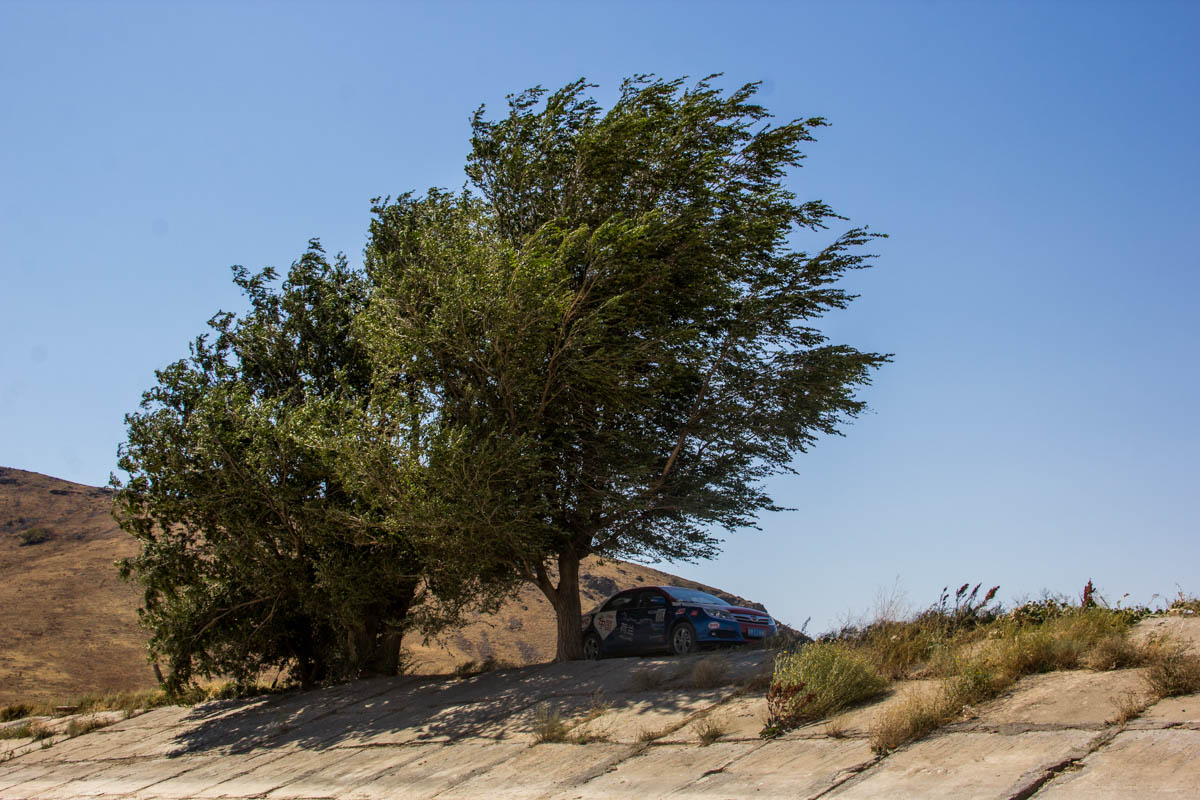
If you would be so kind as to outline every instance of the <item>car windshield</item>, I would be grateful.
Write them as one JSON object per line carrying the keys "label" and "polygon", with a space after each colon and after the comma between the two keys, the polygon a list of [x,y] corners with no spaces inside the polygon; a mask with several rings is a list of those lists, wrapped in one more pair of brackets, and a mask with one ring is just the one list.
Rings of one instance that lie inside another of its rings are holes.
{"label": "car windshield", "polygon": [[726,601],[707,593],[696,590],[672,587],[665,589],[675,602],[703,604],[710,605],[730,605]]}

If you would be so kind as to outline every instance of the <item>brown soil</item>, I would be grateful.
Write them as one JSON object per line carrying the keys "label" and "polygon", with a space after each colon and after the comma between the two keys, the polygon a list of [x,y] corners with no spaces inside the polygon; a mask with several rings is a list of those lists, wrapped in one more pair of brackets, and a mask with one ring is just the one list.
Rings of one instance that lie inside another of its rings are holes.
{"label": "brown soil", "polygon": [[[145,655],[146,635],[137,622],[138,589],[120,580],[113,562],[136,552],[136,542],[117,527],[110,514],[111,491],[17,469],[0,467],[0,705],[20,701],[67,698],[86,693],[146,689],[157,685]],[[480,615],[468,625],[430,642],[405,642],[410,670],[421,673],[446,673],[467,662],[491,659],[515,665],[528,665],[553,659],[555,638],[554,619],[549,604],[535,587],[529,586],[492,615]],[[587,560],[581,575],[581,597],[585,611],[615,591],[639,585],[671,584],[703,588],[740,605],[754,605],[742,598],[631,562]],[[49,532],[50,538],[37,544],[22,544],[34,528]]]}

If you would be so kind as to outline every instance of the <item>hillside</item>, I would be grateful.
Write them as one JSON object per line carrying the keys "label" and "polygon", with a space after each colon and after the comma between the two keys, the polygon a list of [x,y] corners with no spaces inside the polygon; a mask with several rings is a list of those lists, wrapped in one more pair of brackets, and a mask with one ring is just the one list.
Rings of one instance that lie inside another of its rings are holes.
{"label": "hillside", "polygon": [[[0,466],[0,704],[21,700],[59,698],[92,691],[131,690],[155,686],[154,677],[144,658],[145,634],[137,624],[138,589],[119,580],[113,563],[135,552],[135,541],[117,527],[110,515],[111,491],[26,471]],[[551,660],[554,652],[554,622],[550,606],[536,589],[528,586],[495,614],[476,617],[470,624],[433,642],[405,642],[411,672],[445,674],[464,662],[491,658],[520,666]],[[581,598],[585,610],[619,589],[640,585],[673,584],[700,587],[739,604],[752,604],[746,599],[662,572],[627,562],[587,560],[581,578]],[[21,544],[36,529],[48,532],[50,537],[41,543]]]}

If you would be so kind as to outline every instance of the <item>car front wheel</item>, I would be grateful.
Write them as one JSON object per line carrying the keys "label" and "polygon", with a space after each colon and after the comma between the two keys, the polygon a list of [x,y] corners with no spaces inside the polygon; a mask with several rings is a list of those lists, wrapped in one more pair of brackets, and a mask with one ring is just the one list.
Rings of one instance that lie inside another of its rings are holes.
{"label": "car front wheel", "polygon": [[696,639],[694,630],[690,624],[684,622],[679,624],[672,630],[671,639],[671,649],[674,654],[679,655],[686,655],[695,652],[696,648]]}
{"label": "car front wheel", "polygon": [[586,660],[598,660],[603,656],[601,639],[595,634],[589,634],[584,638],[583,645],[583,655]]}

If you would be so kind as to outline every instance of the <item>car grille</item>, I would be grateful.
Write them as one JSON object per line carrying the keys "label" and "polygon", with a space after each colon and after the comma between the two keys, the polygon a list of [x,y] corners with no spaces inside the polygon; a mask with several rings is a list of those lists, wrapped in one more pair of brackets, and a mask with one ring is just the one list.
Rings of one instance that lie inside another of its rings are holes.
{"label": "car grille", "polygon": [[733,614],[738,621],[753,624],[770,625],[771,620],[769,616],[761,615]]}

